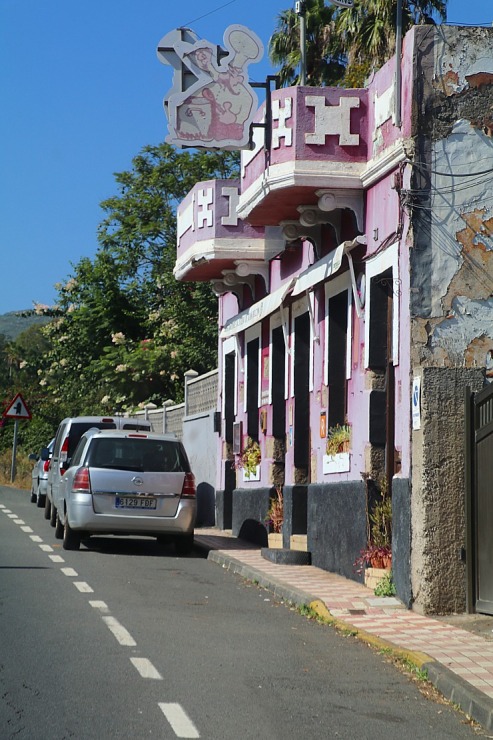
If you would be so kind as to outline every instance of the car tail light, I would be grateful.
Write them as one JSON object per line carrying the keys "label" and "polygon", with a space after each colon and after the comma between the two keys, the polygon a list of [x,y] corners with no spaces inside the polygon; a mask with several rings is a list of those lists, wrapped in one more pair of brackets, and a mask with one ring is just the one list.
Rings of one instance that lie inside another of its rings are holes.
{"label": "car tail light", "polygon": [[76,492],[91,493],[91,485],[89,471],[88,467],[81,467],[76,471],[72,484],[72,491]]}
{"label": "car tail light", "polygon": [[60,452],[60,456],[59,460],[60,466],[60,472],[62,476],[65,472],[64,465],[68,458],[68,454],[69,442],[68,435],[64,440]]}
{"label": "car tail light", "polygon": [[182,491],[182,497],[196,497],[196,488],[195,477],[193,473],[187,472],[185,475]]}
{"label": "car tail light", "polygon": [[50,460],[45,460],[43,464],[43,470],[44,472],[48,472],[50,468]]}

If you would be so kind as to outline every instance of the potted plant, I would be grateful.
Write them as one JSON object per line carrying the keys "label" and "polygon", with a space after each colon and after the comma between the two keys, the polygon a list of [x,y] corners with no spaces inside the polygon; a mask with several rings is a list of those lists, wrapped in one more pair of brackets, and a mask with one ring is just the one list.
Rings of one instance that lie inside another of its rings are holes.
{"label": "potted plant", "polygon": [[392,501],[387,491],[386,478],[380,482],[380,497],[374,505],[371,511],[367,512],[368,522],[368,543],[354,563],[357,573],[365,572],[365,585],[373,589],[381,579],[390,572],[392,564]]}
{"label": "potted plant", "polygon": [[239,455],[236,467],[244,470],[244,475],[246,479],[253,479],[257,477],[258,470],[261,460],[261,450],[258,442],[249,437],[246,438],[246,443],[240,455]]}
{"label": "potted plant", "polygon": [[270,547],[282,548],[282,530],[284,519],[284,511],[282,490],[282,486],[276,486],[274,496],[270,498],[269,508],[265,520],[269,528],[268,539]]}
{"label": "potted plant", "polygon": [[351,427],[347,424],[340,425],[338,424],[329,428],[327,433],[326,452],[327,456],[332,456],[349,451],[351,436]]}

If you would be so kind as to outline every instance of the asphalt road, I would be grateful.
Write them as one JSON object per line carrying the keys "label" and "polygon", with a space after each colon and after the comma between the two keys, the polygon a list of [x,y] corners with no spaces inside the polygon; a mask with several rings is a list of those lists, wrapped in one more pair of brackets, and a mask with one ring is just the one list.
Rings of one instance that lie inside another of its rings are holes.
{"label": "asphalt road", "polygon": [[417,686],[382,657],[357,641],[311,621],[284,605],[275,603],[270,594],[211,563],[198,554],[178,559],[172,550],[160,552],[152,539],[94,538],[78,552],[64,552],[40,509],[30,503],[28,492],[0,486],[0,740],[102,740],[108,738],[206,738],[210,740],[286,740],[304,737],[381,740],[473,738],[478,734],[454,708],[424,698]]}

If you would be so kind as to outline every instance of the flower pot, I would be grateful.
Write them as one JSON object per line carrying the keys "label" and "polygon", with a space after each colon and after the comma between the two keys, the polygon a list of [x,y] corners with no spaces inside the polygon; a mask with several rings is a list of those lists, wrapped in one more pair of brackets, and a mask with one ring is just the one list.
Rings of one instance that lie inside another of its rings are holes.
{"label": "flower pot", "polygon": [[365,570],[364,578],[365,576],[365,586],[373,591],[376,587],[379,582],[383,577],[389,573],[390,568],[384,568],[368,567]]}
{"label": "flower pot", "polygon": [[281,549],[283,546],[283,537],[282,533],[268,533],[268,544],[269,548],[277,549]]}

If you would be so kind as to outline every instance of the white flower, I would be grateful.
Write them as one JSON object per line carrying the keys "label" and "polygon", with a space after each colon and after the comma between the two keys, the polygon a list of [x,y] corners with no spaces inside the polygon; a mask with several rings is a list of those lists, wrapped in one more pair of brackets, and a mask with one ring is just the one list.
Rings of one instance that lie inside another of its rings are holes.
{"label": "white flower", "polygon": [[122,332],[118,332],[114,334],[112,334],[112,342],[116,345],[121,345],[125,343],[125,336]]}
{"label": "white flower", "polygon": [[73,278],[71,278],[66,284],[64,288],[65,291],[70,293],[71,292],[77,287],[77,281]]}
{"label": "white flower", "polygon": [[63,367],[67,366],[68,362],[68,360],[64,358],[63,357],[60,361],[59,365]]}
{"label": "white flower", "polygon": [[120,364],[116,366],[115,371],[116,372],[125,372],[127,369],[127,365],[125,364]]}
{"label": "white flower", "polygon": [[47,380],[45,379],[41,379],[39,383],[41,386],[45,386],[47,384]]}
{"label": "white flower", "polygon": [[34,303],[34,311],[36,315],[44,315],[48,310],[49,312],[49,306],[45,304],[38,303]]}
{"label": "white flower", "polygon": [[103,404],[107,404],[109,402],[110,398],[110,396],[109,395],[105,395],[101,400],[102,405]]}
{"label": "white flower", "polygon": [[24,360],[19,363],[19,368],[22,369],[26,367],[28,363]]}

